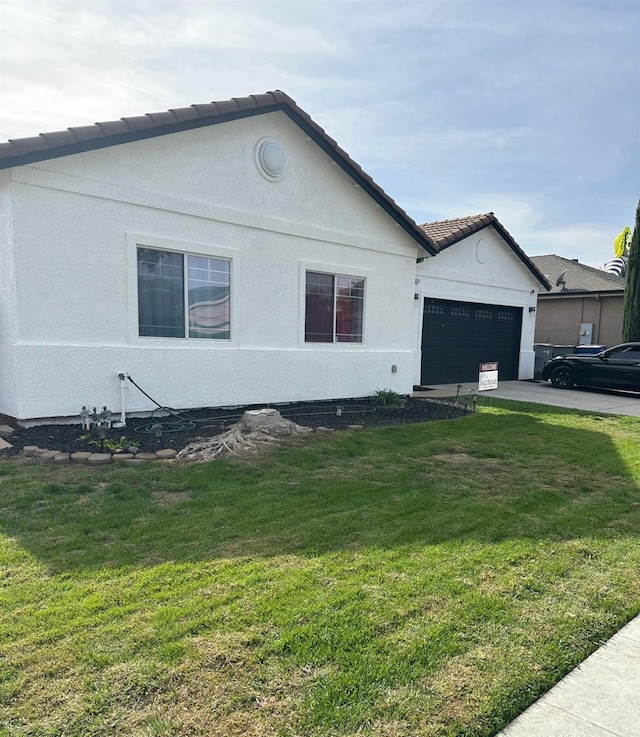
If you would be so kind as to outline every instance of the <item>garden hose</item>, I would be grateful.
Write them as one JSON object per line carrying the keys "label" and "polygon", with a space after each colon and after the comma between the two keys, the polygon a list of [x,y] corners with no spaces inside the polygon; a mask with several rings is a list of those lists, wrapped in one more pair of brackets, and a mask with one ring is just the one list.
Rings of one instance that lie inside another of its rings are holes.
{"label": "garden hose", "polygon": [[[242,412],[201,418],[195,418],[186,411],[176,409],[162,405],[151,396],[127,374],[127,379],[144,395],[156,405],[157,409],[153,410],[148,423],[135,428],[135,432],[143,434],[172,434],[191,430],[199,425],[214,424],[218,425],[241,419]],[[341,410],[339,415],[363,415],[372,413],[376,411],[376,406],[356,404],[346,404],[344,405],[336,405],[335,409],[327,410],[313,411],[314,405],[306,405],[280,409],[280,414],[284,417],[337,415],[337,408]],[[411,405],[407,403],[406,408]],[[157,415],[163,413],[162,417]]]}

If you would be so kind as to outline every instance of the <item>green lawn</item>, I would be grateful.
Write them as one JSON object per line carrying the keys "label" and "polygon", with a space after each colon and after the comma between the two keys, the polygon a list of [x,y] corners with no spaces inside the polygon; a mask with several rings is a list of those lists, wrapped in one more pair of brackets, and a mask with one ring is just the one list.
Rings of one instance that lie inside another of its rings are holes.
{"label": "green lawn", "polygon": [[0,735],[97,736],[346,736],[395,737],[440,736],[489,737],[640,611],[640,420],[496,401],[492,406],[463,419],[311,438],[257,459],[183,467],[156,465],[139,468],[54,467],[21,461],[0,462]]}

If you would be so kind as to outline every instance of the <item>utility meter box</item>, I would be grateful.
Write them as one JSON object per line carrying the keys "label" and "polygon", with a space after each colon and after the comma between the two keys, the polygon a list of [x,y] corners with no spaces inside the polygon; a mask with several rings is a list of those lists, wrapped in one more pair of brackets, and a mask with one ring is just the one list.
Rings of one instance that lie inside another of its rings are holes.
{"label": "utility meter box", "polygon": [[580,329],[579,340],[579,345],[593,345],[593,323],[581,323]]}

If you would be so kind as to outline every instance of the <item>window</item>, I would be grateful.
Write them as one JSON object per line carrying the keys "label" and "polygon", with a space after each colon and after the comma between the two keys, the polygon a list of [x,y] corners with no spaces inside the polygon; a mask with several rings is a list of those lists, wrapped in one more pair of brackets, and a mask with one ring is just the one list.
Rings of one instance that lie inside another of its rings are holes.
{"label": "window", "polygon": [[305,325],[305,342],[343,342],[362,343],[364,290],[364,278],[341,276],[316,272],[306,272]]}
{"label": "window", "polygon": [[428,314],[441,315],[445,315],[445,309],[443,305],[429,301],[426,302],[425,311]]}
{"label": "window", "polygon": [[137,253],[139,336],[217,339],[230,339],[230,261],[139,247]]}
{"label": "window", "polygon": [[606,352],[606,355],[610,358],[623,359],[636,362],[640,361],[640,351],[637,347],[633,346],[629,346],[618,350],[611,350]]}
{"label": "window", "polygon": [[488,309],[477,308],[474,313],[475,319],[492,319],[493,317],[492,311]]}
{"label": "window", "polygon": [[466,318],[470,317],[470,311],[467,307],[459,306],[452,306],[450,309],[450,315],[453,317],[459,317]]}

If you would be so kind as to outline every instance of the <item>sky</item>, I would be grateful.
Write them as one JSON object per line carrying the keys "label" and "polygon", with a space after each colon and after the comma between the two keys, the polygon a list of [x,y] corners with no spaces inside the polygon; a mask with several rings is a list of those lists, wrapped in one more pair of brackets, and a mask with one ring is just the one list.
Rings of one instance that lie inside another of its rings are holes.
{"label": "sky", "polygon": [[633,228],[640,191],[640,0],[275,0],[0,0],[0,141],[138,114],[281,89],[291,96],[418,224],[492,211],[529,256],[553,253],[599,267],[613,256],[613,239],[626,226]]}

